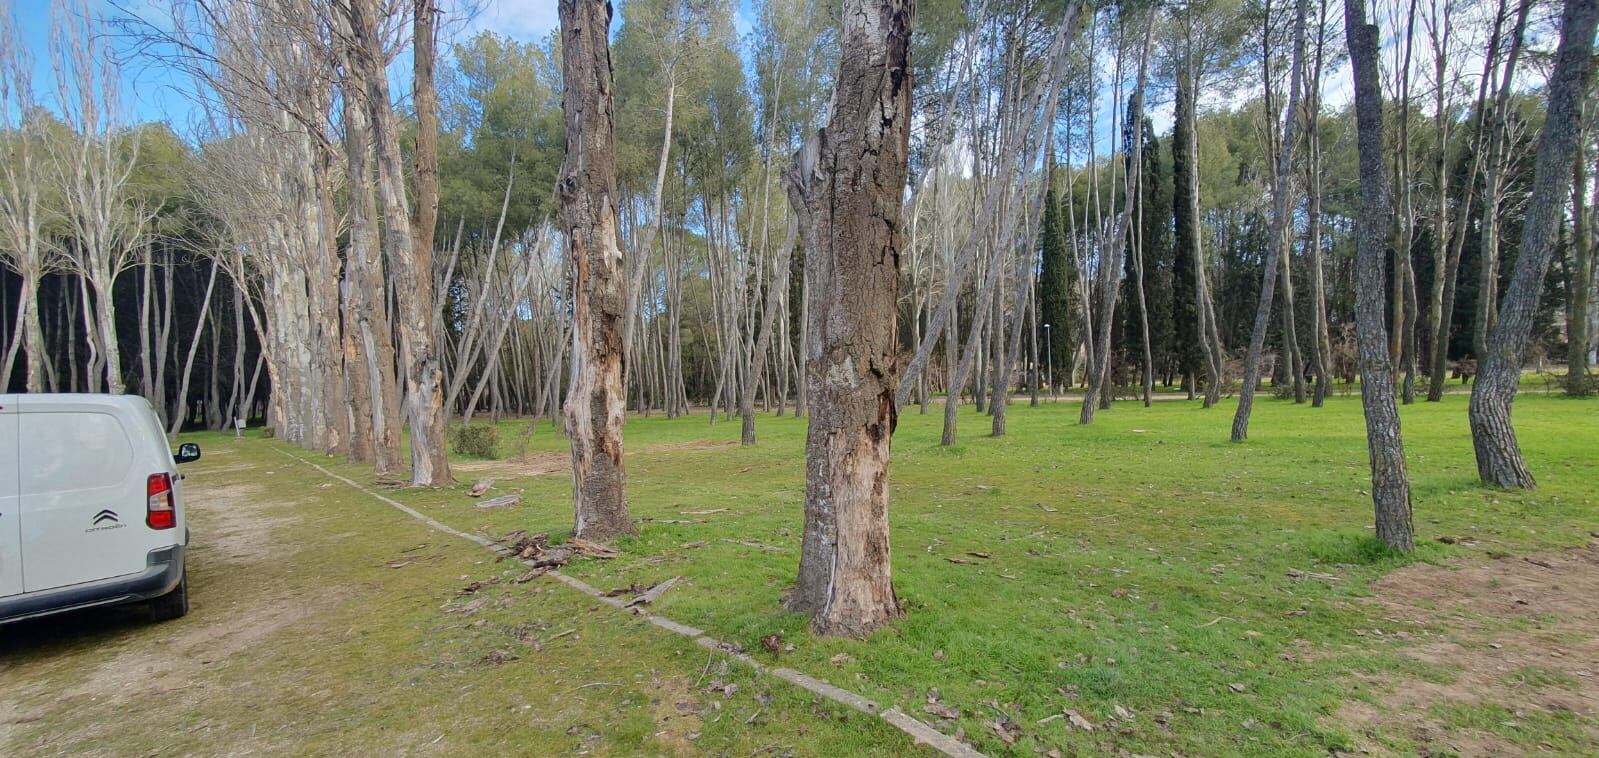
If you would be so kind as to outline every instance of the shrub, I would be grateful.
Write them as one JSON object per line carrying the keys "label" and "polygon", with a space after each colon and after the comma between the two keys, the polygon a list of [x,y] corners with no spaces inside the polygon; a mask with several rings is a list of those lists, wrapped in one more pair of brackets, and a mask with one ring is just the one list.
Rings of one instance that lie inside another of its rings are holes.
{"label": "shrub", "polygon": [[270,439],[275,437],[275,431],[273,427],[269,426],[264,426],[261,430],[261,438]]}
{"label": "shrub", "polygon": [[483,458],[493,459],[498,457],[499,431],[497,426],[490,424],[470,424],[458,426],[452,430],[452,449],[459,454]]}

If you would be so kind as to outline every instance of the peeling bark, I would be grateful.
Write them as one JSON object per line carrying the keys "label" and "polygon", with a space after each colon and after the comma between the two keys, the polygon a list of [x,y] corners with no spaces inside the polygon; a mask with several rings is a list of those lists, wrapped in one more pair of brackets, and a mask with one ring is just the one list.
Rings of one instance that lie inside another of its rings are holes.
{"label": "peeling bark", "polygon": [[614,132],[613,77],[608,38],[612,10],[606,0],[560,0],[567,155],[559,176],[560,224],[567,239],[573,290],[570,385],[565,406],[566,425],[573,461],[575,536],[603,541],[638,532],[626,509],[623,455],[625,404],[623,332],[626,308],[624,261],[619,247]]}
{"label": "peeling bark", "polygon": [[818,157],[809,201],[816,251],[806,259],[806,287],[811,299],[806,378],[809,388],[806,511],[830,511],[836,523],[835,543],[826,571],[800,577],[814,583],[797,587],[790,606],[813,612],[812,630],[822,635],[861,636],[902,614],[891,580],[888,510],[890,443],[897,422],[898,350],[896,307],[900,284],[899,257],[903,243],[902,200],[907,177],[912,77],[909,58],[915,0],[845,0],[836,91],[829,121],[817,135]]}

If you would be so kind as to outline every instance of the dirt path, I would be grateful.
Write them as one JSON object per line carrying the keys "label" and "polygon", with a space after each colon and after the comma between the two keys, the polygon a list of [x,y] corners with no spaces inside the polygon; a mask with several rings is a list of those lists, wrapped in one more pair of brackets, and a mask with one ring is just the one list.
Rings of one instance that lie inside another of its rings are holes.
{"label": "dirt path", "polygon": [[192,612],[182,620],[152,625],[134,608],[99,610],[0,628],[0,755],[497,754],[580,755],[809,754],[904,754],[908,740],[874,719],[845,717],[844,710],[797,695],[790,686],[708,657],[706,651],[543,579],[518,584],[519,567],[497,563],[479,548],[435,533],[361,494],[332,483],[262,445],[234,444],[208,439],[205,459],[184,471],[193,537],[189,561]]}
{"label": "dirt path", "polygon": [[[20,674],[35,666],[48,670],[72,668],[75,680],[68,685],[54,677],[29,679],[20,675],[14,686],[0,687],[0,742],[12,742],[14,726],[44,720],[50,715],[49,700],[53,697],[66,701],[85,699],[116,707],[136,698],[160,697],[190,687],[200,668],[242,652],[311,615],[338,595],[337,590],[307,603],[263,588],[235,593],[231,578],[250,572],[279,551],[275,532],[295,519],[267,513],[264,487],[256,483],[191,487],[190,530],[197,535],[188,558],[192,585],[206,596],[189,620],[158,629],[146,621],[140,608],[124,607],[79,613],[15,625],[0,631],[0,676],[10,681],[13,669]],[[244,464],[211,469],[230,478],[259,476],[258,465]],[[72,666],[73,650],[91,649],[93,660]],[[215,597],[226,592],[229,600],[218,602]]]}
{"label": "dirt path", "polygon": [[1540,743],[1538,751],[1591,753],[1599,743],[1599,541],[1554,555],[1459,561],[1448,567],[1416,565],[1394,572],[1373,585],[1385,618],[1429,630],[1400,649],[1410,656],[1445,673],[1441,679],[1394,676],[1375,677],[1369,682],[1377,694],[1369,700],[1349,700],[1337,719],[1364,738],[1367,750],[1416,749],[1425,753],[1470,756],[1519,755],[1529,751],[1514,738],[1522,724],[1534,720],[1560,727],[1553,730],[1570,740],[1566,744]]}

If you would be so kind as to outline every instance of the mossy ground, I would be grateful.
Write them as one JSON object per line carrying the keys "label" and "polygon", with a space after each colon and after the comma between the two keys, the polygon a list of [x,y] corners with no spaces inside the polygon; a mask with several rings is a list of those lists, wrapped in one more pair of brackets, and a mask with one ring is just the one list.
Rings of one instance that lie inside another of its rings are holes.
{"label": "mossy ground", "polygon": [[[1381,702],[1386,687],[1451,680],[1451,667],[1406,654],[1409,645],[1449,633],[1448,618],[1394,617],[1372,600],[1371,582],[1404,565],[1556,551],[1586,542],[1599,520],[1599,402],[1530,392],[1516,402],[1517,430],[1540,489],[1530,492],[1491,491],[1477,485],[1462,395],[1402,409],[1419,549],[1411,558],[1391,554],[1371,539],[1369,481],[1359,397],[1333,396],[1322,410],[1260,397],[1248,443],[1227,442],[1232,404],[1121,402],[1084,428],[1072,403],[1011,406],[1008,437],[989,438],[989,418],[962,409],[960,445],[939,447],[940,414],[906,409],[894,440],[892,519],[895,581],[907,618],[863,641],[814,639],[778,602],[796,572],[803,492],[803,420],[761,415],[757,447],[739,447],[737,422],[632,417],[626,431],[629,502],[643,535],[622,542],[620,559],[574,563],[568,571],[604,589],[684,577],[656,610],[767,657],[758,640],[775,633],[794,646],[781,662],[932,722],[992,754],[1074,753],[1316,755],[1365,747],[1402,753],[1450,750],[1400,729],[1364,734],[1339,716],[1344,705]],[[318,562],[272,561],[243,571],[196,572],[196,615],[266,586],[286,598],[338,592],[340,600],[261,645],[197,671],[207,696],[180,711],[193,732],[173,733],[171,713],[145,697],[112,708],[85,704],[65,711],[45,705],[81,674],[83,647],[150,644],[176,627],[126,626],[4,645],[0,680],[35,682],[15,713],[45,715],[8,728],[12,747],[64,748],[75,738],[71,714],[126,730],[99,729],[100,745],[210,752],[265,722],[277,745],[321,751],[505,749],[542,753],[752,753],[770,745],[803,753],[903,753],[909,742],[870,718],[847,716],[734,666],[719,679],[740,683],[730,701],[699,719],[694,742],[655,735],[651,701],[679,681],[705,709],[702,650],[545,581],[493,588],[496,600],[470,617],[459,612],[458,587],[505,571],[475,548],[435,533],[279,454],[303,456],[370,484],[370,471],[268,441],[196,435],[208,451],[193,478],[263,483],[290,522],[274,541]],[[543,422],[521,448],[527,422],[502,422],[500,462],[461,459],[455,488],[385,492],[456,528],[497,536],[519,528],[563,538],[572,521],[564,439]],[[1583,753],[1596,729],[1592,714],[1520,718],[1515,729],[1495,725],[1491,705],[1433,707],[1431,717],[1459,730],[1488,730],[1516,749]],[[497,479],[493,494],[522,489],[525,503],[511,510],[479,510],[464,491],[480,477]],[[391,570],[404,548],[426,542],[443,557]],[[1568,676],[1530,671],[1541,688],[1570,686]],[[544,640],[542,653],[515,642],[517,628]],[[520,656],[502,664],[481,662],[498,649]],[[1066,708],[1097,727],[1074,728]]]}
{"label": "mossy ground", "polygon": [[[434,531],[375,500],[283,456],[275,443],[203,434],[204,460],[185,467],[194,546],[189,558],[192,610],[183,620],[151,625],[135,608],[86,612],[0,628],[0,755],[486,755],[905,754],[907,739],[876,719],[857,717],[744,667],[546,579],[516,584],[521,566],[497,562],[479,547]],[[469,581],[500,580],[471,595],[457,594]]]}

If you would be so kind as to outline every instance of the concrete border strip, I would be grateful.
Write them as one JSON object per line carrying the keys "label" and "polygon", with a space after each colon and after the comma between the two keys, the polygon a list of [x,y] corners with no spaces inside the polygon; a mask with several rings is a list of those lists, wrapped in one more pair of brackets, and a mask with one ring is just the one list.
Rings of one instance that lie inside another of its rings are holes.
{"label": "concrete border strip", "polygon": [[[951,758],[987,758],[984,754],[896,708],[882,709],[880,705],[857,694],[827,683],[792,669],[767,666],[729,644],[711,637],[700,630],[636,607],[629,610],[660,628],[691,639],[699,645],[713,651],[720,651],[762,673],[772,675],[819,696],[863,713],[879,718],[911,737],[915,744],[927,747]],[[273,450],[288,458],[308,466],[404,513],[434,530],[470,541],[498,555],[531,566],[532,562],[516,558],[502,545],[483,536],[460,531],[316,463],[272,445]],[[578,579],[551,568],[546,574],[576,590],[620,610],[628,610],[620,598],[608,597],[600,590]]]}

